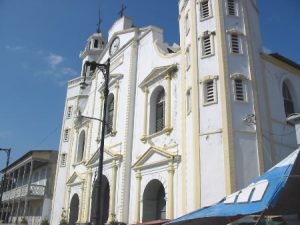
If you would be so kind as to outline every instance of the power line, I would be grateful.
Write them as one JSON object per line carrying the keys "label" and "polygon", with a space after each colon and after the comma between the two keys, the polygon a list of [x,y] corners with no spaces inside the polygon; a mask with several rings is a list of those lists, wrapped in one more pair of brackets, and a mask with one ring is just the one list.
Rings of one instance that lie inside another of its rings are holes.
{"label": "power line", "polygon": [[51,136],[61,127],[61,124],[60,124],[56,127],[54,127],[56,128],[49,133],[37,144],[30,148],[30,149],[34,149],[41,145],[42,144]]}

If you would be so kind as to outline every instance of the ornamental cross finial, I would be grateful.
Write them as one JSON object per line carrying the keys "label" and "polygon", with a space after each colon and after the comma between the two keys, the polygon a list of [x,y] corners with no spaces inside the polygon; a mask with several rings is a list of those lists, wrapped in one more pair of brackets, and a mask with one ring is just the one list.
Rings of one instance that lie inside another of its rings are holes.
{"label": "ornamental cross finial", "polygon": [[100,27],[102,23],[103,22],[101,18],[100,9],[99,10],[99,16],[97,26],[97,33],[100,33],[101,32],[101,28]]}
{"label": "ornamental cross finial", "polygon": [[122,4],[121,7],[120,11],[118,13],[121,19],[124,15],[124,11],[127,9],[126,5]]}

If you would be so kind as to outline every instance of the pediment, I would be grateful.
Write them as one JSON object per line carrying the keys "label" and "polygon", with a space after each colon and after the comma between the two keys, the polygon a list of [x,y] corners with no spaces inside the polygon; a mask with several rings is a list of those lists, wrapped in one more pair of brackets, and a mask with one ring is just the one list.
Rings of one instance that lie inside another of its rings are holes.
{"label": "pediment", "polygon": [[177,65],[175,64],[170,64],[172,65],[163,66],[154,68],[146,78],[141,82],[139,86],[140,88],[144,88],[144,87],[148,86],[157,79],[160,79],[168,73],[171,75],[175,72],[177,71]]}
{"label": "pediment", "polygon": [[69,185],[76,183],[82,183],[85,179],[85,177],[83,175],[76,172],[74,172],[68,180],[66,184]]}
{"label": "pediment", "polygon": [[[111,162],[112,160],[116,160],[122,158],[122,155],[113,151],[112,149],[108,148],[105,147],[104,150],[103,156],[103,160],[104,164]],[[98,163],[100,150],[98,149],[93,155],[90,159],[86,164],[87,167],[89,167],[97,163]]]}
{"label": "pediment", "polygon": [[167,151],[168,150],[157,148],[159,147],[150,147],[143,155],[139,157],[139,158],[134,164],[132,167],[134,168],[132,169],[138,169],[153,166],[151,165],[162,164],[168,163],[168,162],[173,160],[175,156]]}

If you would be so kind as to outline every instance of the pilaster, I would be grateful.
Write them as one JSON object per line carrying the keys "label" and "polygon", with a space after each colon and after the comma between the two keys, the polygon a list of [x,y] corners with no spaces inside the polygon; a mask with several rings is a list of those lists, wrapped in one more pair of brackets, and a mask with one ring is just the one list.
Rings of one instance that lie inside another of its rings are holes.
{"label": "pilaster", "polygon": [[173,219],[174,217],[174,185],[173,187],[174,180],[173,182],[174,170],[173,161],[170,161],[168,167],[168,177],[167,200],[167,219]]}
{"label": "pilaster", "polygon": [[141,187],[141,182],[142,178],[140,170],[136,171],[136,188],[135,205],[134,222],[136,224],[140,223],[140,203],[141,199],[140,201]]}
{"label": "pilaster", "polygon": [[147,131],[148,127],[147,126],[148,122],[147,124],[148,118],[148,102],[149,90],[147,87],[143,89],[144,95],[144,113],[143,130],[143,135],[141,140],[144,142],[146,142],[147,135]]}

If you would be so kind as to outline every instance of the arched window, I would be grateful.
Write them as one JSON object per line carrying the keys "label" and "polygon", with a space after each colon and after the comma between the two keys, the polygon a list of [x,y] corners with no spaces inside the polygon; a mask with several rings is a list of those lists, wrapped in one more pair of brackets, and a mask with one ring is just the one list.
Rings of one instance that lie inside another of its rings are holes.
{"label": "arched window", "polygon": [[156,107],[155,116],[156,116],[155,123],[155,132],[157,132],[163,130],[165,123],[165,96],[164,89],[162,89],[158,94],[156,100],[155,109]]}
{"label": "arched window", "polygon": [[165,198],[166,196],[164,187],[160,181],[156,179],[149,181],[144,191],[143,198],[143,216],[142,221],[145,222],[155,220],[161,220],[166,218],[166,202]]}
{"label": "arched window", "polygon": [[106,125],[105,134],[108,134],[112,132],[113,122],[114,106],[114,96],[112,95],[111,94],[108,98],[107,110],[106,115],[106,123],[107,123]]}
{"label": "arched window", "polygon": [[77,155],[76,162],[80,162],[84,159],[83,158],[85,147],[85,131],[82,131],[79,136],[78,144]]}
{"label": "arched window", "polygon": [[292,97],[292,96],[287,83],[284,80],[282,87],[282,96],[283,94],[284,105],[285,113],[287,117],[291,114],[295,113],[293,100]]}

